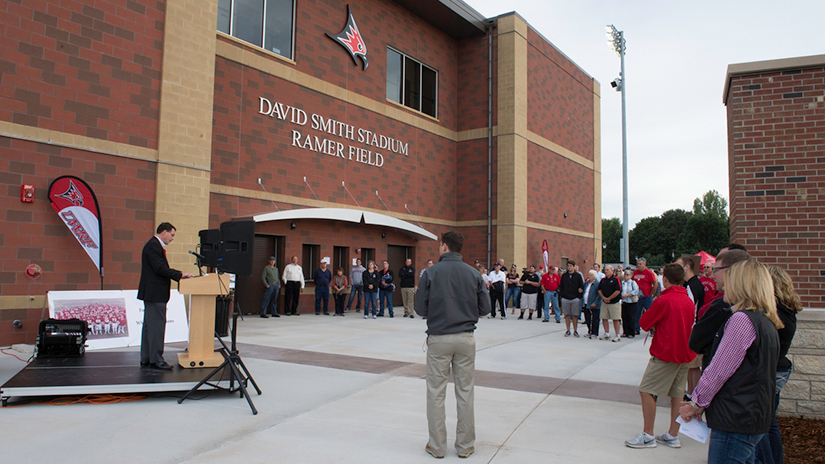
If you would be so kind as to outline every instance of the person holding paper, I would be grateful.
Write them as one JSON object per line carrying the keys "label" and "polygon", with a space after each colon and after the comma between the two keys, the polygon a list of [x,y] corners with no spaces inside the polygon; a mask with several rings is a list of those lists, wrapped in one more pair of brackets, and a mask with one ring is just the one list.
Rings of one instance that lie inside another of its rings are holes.
{"label": "person holding paper", "polygon": [[777,314],[772,278],[764,265],[752,258],[735,264],[726,271],[724,300],[731,304],[733,313],[718,332],[710,353],[711,362],[700,378],[690,402],[683,403],[679,413],[685,422],[698,417],[705,411],[708,425],[712,431],[708,451],[708,464],[755,463],[756,445],[770,428],[775,397],[775,378],[780,344],[777,329],[784,327]]}
{"label": "person holding paper", "polygon": [[[688,348],[688,341],[694,319],[695,307],[682,284],[684,280],[684,268],[677,264],[667,264],[664,269],[664,292],[640,318],[640,325],[643,330],[655,332],[650,348],[651,356],[639,387],[644,423],[643,431],[633,439],[625,441],[626,446],[633,448],[654,448],[659,443],[674,448],[682,447],[678,437],[680,425],[676,422],[684,394],[689,363],[695,358],[696,354]],[[656,410],[656,400],[654,396],[671,397],[671,422],[667,433],[654,437],[653,433]]]}

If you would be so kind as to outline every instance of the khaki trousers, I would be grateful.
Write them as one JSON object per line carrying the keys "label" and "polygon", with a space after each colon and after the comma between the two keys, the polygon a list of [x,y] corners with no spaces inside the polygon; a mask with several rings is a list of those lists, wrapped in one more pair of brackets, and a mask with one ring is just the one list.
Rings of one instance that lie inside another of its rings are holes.
{"label": "khaki trousers", "polygon": [[401,289],[404,309],[404,316],[406,317],[414,315],[414,305],[415,295],[414,288],[410,287],[402,287]]}
{"label": "khaki trousers", "polygon": [[446,420],[444,404],[451,367],[454,379],[457,414],[457,423],[455,447],[459,454],[469,451],[474,445],[475,438],[474,415],[474,365],[476,350],[474,337],[472,331],[445,335],[430,335],[427,339],[427,362],[426,366],[427,400],[427,413],[429,433],[429,446],[436,455],[445,456],[447,444]]}

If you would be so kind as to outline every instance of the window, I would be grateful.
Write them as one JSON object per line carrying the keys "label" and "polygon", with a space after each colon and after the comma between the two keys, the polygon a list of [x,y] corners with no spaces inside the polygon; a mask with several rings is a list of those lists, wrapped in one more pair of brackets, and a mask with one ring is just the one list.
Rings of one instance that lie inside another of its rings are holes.
{"label": "window", "polygon": [[362,265],[366,268],[369,261],[371,260],[375,261],[375,249],[371,248],[362,248],[361,253]]}
{"label": "window", "polygon": [[397,102],[433,117],[437,117],[437,72],[433,69],[388,47],[387,54],[387,99]]}
{"label": "window", "polygon": [[313,245],[303,244],[302,265],[305,281],[311,281],[315,270],[320,266],[320,245]]}
{"label": "window", "polygon": [[292,59],[294,10],[293,0],[219,0],[217,30],[290,59]]}
{"label": "window", "polygon": [[348,275],[351,264],[348,260],[349,254],[349,248],[345,247],[341,247],[335,246],[333,253],[333,265],[331,270],[334,275],[339,267],[344,269],[344,275]]}

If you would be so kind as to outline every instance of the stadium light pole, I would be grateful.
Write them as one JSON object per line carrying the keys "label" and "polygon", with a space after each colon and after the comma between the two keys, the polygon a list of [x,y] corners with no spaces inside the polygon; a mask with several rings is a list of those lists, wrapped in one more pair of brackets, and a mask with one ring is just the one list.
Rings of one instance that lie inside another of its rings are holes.
{"label": "stadium light pole", "polygon": [[622,230],[623,234],[622,257],[623,263],[626,268],[629,264],[629,243],[628,204],[628,184],[626,126],[626,92],[625,61],[626,43],[623,35],[623,31],[618,31],[614,25],[607,25],[606,30],[609,48],[621,58],[621,70],[619,78],[611,82],[612,87],[621,92],[622,114],[622,154],[623,176],[623,215]]}

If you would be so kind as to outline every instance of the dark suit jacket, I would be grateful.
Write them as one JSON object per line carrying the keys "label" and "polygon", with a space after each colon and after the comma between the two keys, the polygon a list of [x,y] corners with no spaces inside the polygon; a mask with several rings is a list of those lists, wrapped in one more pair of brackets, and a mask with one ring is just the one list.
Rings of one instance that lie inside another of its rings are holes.
{"label": "dark suit jacket", "polygon": [[158,238],[153,236],[144,246],[142,252],[142,266],[137,299],[152,302],[168,302],[170,295],[171,280],[179,281],[182,276],[181,271],[175,270],[170,268],[162,247]]}

